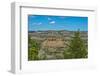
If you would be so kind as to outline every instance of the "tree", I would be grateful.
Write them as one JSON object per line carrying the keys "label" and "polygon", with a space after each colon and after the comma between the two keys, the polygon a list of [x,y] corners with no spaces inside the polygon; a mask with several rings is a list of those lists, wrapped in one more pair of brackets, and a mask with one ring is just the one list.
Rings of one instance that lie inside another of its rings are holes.
{"label": "tree", "polygon": [[70,59],[68,58],[72,59],[70,58],[87,58],[87,48],[84,42],[84,40],[82,40],[80,35],[80,31],[79,30],[74,33],[74,37],[71,37],[71,39],[69,43],[69,47],[66,51],[65,49],[64,56],[64,58]]}
{"label": "tree", "polygon": [[40,47],[39,46],[39,45],[35,40],[31,39],[30,35],[28,38],[28,60],[38,60],[39,59],[38,56],[38,51]]}

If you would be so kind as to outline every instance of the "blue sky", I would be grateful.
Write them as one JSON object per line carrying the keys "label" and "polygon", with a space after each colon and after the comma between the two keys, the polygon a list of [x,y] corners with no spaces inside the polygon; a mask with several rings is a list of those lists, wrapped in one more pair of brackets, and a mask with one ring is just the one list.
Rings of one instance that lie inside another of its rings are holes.
{"label": "blue sky", "polygon": [[84,17],[74,16],[57,16],[43,15],[29,15],[28,18],[28,31],[38,31],[42,30],[40,31],[51,30],[62,30],[77,31],[79,28],[80,30],[81,31],[88,31],[88,17]]}

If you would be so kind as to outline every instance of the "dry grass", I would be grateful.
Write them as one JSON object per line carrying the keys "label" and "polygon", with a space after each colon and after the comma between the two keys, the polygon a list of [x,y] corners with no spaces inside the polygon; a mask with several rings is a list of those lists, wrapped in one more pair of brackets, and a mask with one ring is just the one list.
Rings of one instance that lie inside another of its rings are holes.
{"label": "dry grass", "polygon": [[54,38],[50,37],[52,38],[47,38],[42,44],[43,47],[47,47],[50,48],[48,47],[54,48],[65,47],[65,42],[60,38]]}

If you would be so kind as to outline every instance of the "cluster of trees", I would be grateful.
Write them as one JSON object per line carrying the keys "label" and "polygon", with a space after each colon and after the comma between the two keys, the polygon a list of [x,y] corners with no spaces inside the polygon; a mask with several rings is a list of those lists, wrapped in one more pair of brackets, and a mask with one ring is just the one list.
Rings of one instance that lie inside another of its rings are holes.
{"label": "cluster of trees", "polygon": [[79,29],[78,31],[74,33],[74,37],[72,37],[69,43],[69,48],[67,48],[64,52],[64,58],[67,59],[73,59],[76,58],[74,59],[79,58],[87,58],[88,56],[87,47],[84,42],[81,38]]}
{"label": "cluster of trees", "polygon": [[39,59],[38,56],[38,51],[40,48],[40,47],[39,43],[32,39],[31,38],[29,35],[28,40],[28,60],[38,60]]}

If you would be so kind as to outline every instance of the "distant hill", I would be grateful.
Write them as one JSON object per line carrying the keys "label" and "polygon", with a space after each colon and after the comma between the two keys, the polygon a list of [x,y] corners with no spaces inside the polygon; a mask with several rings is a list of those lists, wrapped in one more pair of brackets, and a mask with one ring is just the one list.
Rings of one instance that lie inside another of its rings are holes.
{"label": "distant hill", "polygon": [[[41,38],[45,38],[53,36],[54,37],[61,37],[66,39],[67,37],[67,39],[72,36],[73,36],[73,35],[75,31],[71,31],[63,30],[58,31],[54,30],[49,30],[45,31],[29,31],[28,34],[29,35],[33,38],[35,37],[36,39],[36,37]],[[85,39],[87,39],[88,35],[88,32],[86,31],[80,31],[81,37]]]}

